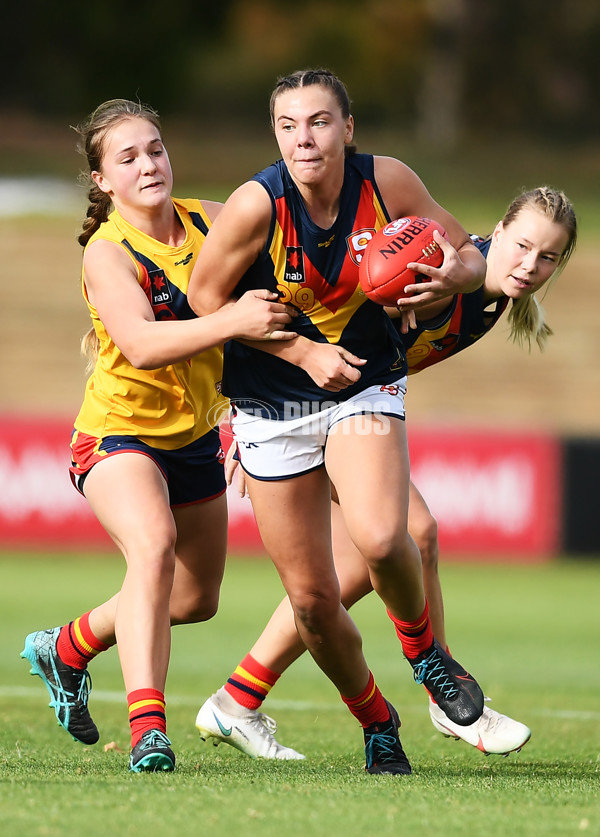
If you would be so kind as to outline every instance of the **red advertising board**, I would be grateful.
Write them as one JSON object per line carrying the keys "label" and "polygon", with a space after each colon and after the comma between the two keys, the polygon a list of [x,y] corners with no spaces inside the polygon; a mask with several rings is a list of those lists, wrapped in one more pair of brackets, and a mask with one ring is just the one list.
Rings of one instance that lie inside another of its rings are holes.
{"label": "red advertising board", "polygon": [[557,554],[560,547],[562,498],[561,493],[561,444],[556,438],[540,434],[483,430],[432,428],[408,431],[412,479],[426,500],[438,523],[440,547],[443,552],[469,555],[482,560],[495,556],[540,559]]}
{"label": "red advertising board", "polygon": [[3,487],[0,493],[0,542],[1,546],[47,547],[108,545],[110,540],[96,520],[84,498],[72,486],[69,475],[69,445],[72,428],[68,421],[28,418],[0,418],[0,480]]}
{"label": "red advertising board", "polygon": [[[558,552],[561,529],[561,467],[560,444],[556,439],[538,434],[501,433],[490,430],[455,430],[434,427],[409,431],[412,477],[438,521],[442,552],[480,560],[495,558],[541,560]],[[68,420],[0,417],[0,548],[109,548],[110,542],[84,500],[73,487],[68,474],[70,426]],[[248,498],[240,499],[234,487],[228,493],[230,516],[230,549],[239,552],[258,552],[262,547]]]}

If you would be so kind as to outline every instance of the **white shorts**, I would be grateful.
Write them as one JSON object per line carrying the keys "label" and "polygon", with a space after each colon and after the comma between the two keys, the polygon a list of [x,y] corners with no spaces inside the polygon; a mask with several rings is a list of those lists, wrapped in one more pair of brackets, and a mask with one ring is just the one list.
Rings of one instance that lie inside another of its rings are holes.
{"label": "white shorts", "polygon": [[[316,413],[309,413],[307,405],[296,404],[296,410],[290,409],[291,418],[280,420],[266,419],[262,416],[237,410],[232,411],[231,426],[237,447],[237,455],[245,472],[258,480],[280,480],[305,474],[322,466],[327,438],[332,427],[344,419],[354,416],[374,415],[384,420],[375,426],[370,422],[365,420],[363,433],[388,433],[388,416],[404,420],[405,414],[404,401],[407,380],[406,376],[390,384],[372,386],[346,401],[335,402]],[[361,425],[354,423],[352,433],[361,436]]]}

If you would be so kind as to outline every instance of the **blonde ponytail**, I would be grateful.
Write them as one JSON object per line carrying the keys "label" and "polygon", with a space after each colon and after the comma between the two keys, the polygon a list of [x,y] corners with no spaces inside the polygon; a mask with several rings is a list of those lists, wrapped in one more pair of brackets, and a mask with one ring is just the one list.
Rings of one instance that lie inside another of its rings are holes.
{"label": "blonde ponytail", "polygon": [[93,326],[82,336],[80,347],[81,353],[86,360],[85,374],[89,374],[93,371],[99,352],[100,343],[95,330]]}
{"label": "blonde ponytail", "polygon": [[510,328],[509,339],[521,347],[527,346],[530,352],[534,339],[540,350],[544,351],[548,338],[553,334],[553,330],[546,323],[544,310],[534,295],[514,299],[507,317]]}

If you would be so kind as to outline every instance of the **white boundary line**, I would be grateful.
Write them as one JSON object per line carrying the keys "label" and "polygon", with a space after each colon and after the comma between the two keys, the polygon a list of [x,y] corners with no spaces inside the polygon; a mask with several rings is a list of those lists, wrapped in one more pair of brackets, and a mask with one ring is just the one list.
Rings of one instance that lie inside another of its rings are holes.
{"label": "white boundary line", "polygon": [[[340,702],[325,702],[286,700],[268,698],[268,708],[272,710],[301,711],[329,711],[334,710],[347,711],[345,706]],[[541,717],[581,721],[600,721],[600,712],[559,709],[549,709],[542,708],[528,711],[529,714]],[[15,686],[0,686],[0,698],[18,698],[33,699],[48,698],[48,693],[41,683],[39,687]],[[93,702],[116,703],[126,704],[125,692],[112,691],[93,689]],[[168,694],[168,704],[198,707],[209,697],[208,695],[196,697]],[[409,706],[402,709],[403,715],[415,708]]]}

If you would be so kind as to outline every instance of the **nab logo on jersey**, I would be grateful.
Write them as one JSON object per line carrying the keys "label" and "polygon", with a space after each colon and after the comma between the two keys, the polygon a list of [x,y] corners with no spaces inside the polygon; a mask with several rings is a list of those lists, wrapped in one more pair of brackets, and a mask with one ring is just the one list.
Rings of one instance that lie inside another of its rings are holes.
{"label": "nab logo on jersey", "polygon": [[159,305],[171,302],[173,301],[163,269],[158,271],[149,272],[149,276],[151,284],[152,305]]}
{"label": "nab logo on jersey", "polygon": [[290,283],[305,283],[304,256],[302,246],[286,246],[286,260],[284,281]]}

